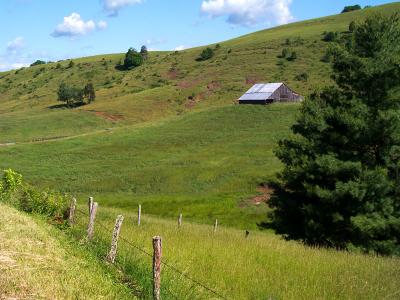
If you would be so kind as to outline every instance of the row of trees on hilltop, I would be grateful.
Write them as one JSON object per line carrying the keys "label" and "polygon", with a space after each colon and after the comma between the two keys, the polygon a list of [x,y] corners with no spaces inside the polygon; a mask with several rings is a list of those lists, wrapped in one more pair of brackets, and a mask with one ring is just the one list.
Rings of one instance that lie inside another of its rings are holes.
{"label": "row of trees on hilltop", "polygon": [[66,84],[67,83],[63,82],[59,85],[58,92],[58,100],[67,104],[67,106],[71,107],[85,104],[89,104],[95,101],[96,95],[94,87],[92,83],[90,82],[85,85],[84,88],[79,88],[75,86]]}
{"label": "row of trees on hilltop", "polygon": [[280,173],[275,196],[271,199],[270,204],[274,209],[270,226],[289,239],[301,240],[311,245],[318,245],[390,255],[400,255],[400,54],[400,19],[398,15],[390,17],[375,16],[368,18],[365,22],[354,27],[349,42],[331,44],[333,78],[336,84],[316,93],[303,103],[300,114],[292,128],[294,135],[279,142],[279,149],[275,152],[284,165],[284,170]]}

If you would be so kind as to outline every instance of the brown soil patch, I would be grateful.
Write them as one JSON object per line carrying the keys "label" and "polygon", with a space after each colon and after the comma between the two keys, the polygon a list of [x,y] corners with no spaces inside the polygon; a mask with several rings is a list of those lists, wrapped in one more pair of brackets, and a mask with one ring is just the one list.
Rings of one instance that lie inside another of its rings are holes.
{"label": "brown soil patch", "polygon": [[263,80],[258,76],[254,75],[248,75],[250,76],[246,76],[245,82],[247,83],[245,84],[255,84]]}
{"label": "brown soil patch", "polygon": [[220,88],[220,84],[218,82],[214,81],[213,81],[207,85],[207,89],[212,92],[214,92]]}
{"label": "brown soil patch", "polygon": [[109,121],[116,122],[123,120],[125,118],[121,115],[113,114],[106,113],[108,112],[94,111],[89,111],[95,113],[96,116],[100,117]]}
{"label": "brown soil patch", "polygon": [[271,198],[271,197],[274,192],[274,190],[267,185],[263,185],[256,189],[259,194],[251,198],[246,201],[248,204],[255,205],[259,205],[263,203],[267,203]]}

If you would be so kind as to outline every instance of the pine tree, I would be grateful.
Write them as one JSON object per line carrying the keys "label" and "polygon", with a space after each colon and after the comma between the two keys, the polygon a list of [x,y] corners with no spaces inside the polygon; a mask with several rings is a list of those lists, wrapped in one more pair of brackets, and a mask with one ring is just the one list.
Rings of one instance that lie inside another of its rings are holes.
{"label": "pine tree", "polygon": [[315,94],[304,102],[300,115],[292,129],[296,136],[280,141],[276,154],[284,165],[284,170],[280,173],[276,196],[271,200],[270,205],[274,208],[270,225],[286,238],[301,240],[309,244],[328,246],[345,249],[358,249],[365,252],[400,255],[400,98],[398,93],[400,89],[400,21],[398,16],[387,17],[374,16],[357,26],[352,35],[352,41],[343,45],[334,45],[332,49],[333,60],[332,65],[336,86],[326,88],[319,94]]}

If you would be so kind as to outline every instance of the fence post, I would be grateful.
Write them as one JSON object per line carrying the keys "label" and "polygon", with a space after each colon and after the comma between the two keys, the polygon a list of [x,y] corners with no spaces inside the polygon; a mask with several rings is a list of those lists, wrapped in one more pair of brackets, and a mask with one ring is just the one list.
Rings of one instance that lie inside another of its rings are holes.
{"label": "fence post", "polygon": [[94,204],[93,199],[93,197],[89,197],[88,202],[89,214],[90,216],[93,206],[93,202]]}
{"label": "fence post", "polygon": [[114,263],[115,261],[116,256],[117,252],[117,245],[120,232],[123,220],[124,220],[124,217],[121,215],[119,215],[116,220],[116,221],[112,237],[111,248],[109,253],[107,257],[107,259],[110,263]]}
{"label": "fence post", "polygon": [[216,218],[214,226],[214,234],[217,230],[218,224],[218,220]]}
{"label": "fence post", "polygon": [[93,238],[94,228],[94,224],[97,211],[98,205],[98,203],[96,202],[94,202],[92,207],[91,210],[90,214],[88,227],[87,232],[87,236],[88,240],[91,240]]}
{"label": "fence post", "polygon": [[141,206],[139,203],[138,210],[138,226],[140,226],[141,222]]}
{"label": "fence post", "polygon": [[74,224],[75,220],[75,213],[77,201],[76,198],[73,198],[71,204],[69,212],[69,225],[72,226]]}
{"label": "fence post", "polygon": [[161,275],[161,264],[162,250],[162,246],[161,237],[157,236],[153,237],[153,296],[154,300],[161,300],[160,295]]}
{"label": "fence post", "polygon": [[183,217],[181,212],[178,218],[178,227],[181,227],[182,225],[182,217]]}

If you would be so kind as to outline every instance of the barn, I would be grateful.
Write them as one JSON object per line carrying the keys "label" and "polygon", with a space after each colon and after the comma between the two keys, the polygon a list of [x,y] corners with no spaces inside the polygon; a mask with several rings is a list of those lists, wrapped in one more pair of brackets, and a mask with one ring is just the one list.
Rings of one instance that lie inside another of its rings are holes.
{"label": "barn", "polygon": [[238,99],[239,104],[267,104],[275,102],[291,102],[302,101],[303,97],[296,93],[292,90],[284,83],[259,83],[250,88],[243,96]]}

